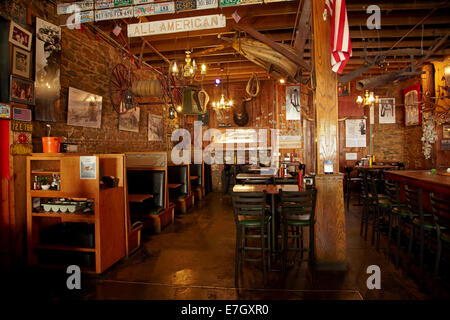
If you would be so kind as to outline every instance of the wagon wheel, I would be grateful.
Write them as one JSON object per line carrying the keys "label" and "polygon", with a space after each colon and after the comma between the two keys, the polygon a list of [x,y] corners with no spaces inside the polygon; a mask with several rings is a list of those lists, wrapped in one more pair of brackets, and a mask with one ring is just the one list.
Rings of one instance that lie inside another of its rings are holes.
{"label": "wagon wheel", "polygon": [[127,101],[128,104],[134,104],[134,96],[131,90],[132,84],[136,79],[136,78],[133,72],[122,64],[117,64],[113,69],[110,76],[109,85],[109,94],[112,106],[115,111],[120,114],[126,113],[129,110],[125,107]]}

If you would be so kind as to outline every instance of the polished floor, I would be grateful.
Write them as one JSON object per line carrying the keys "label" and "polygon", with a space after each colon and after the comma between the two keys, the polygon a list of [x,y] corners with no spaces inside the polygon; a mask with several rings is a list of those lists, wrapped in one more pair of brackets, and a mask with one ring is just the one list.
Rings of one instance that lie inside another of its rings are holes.
{"label": "polished floor", "polygon": [[[396,270],[392,262],[386,258],[384,240],[379,253],[374,249],[369,240],[365,241],[359,234],[361,207],[350,205],[350,210],[346,213],[348,270],[344,272],[318,272],[313,282],[309,269],[305,263],[300,267],[294,266],[290,267],[286,275],[276,270],[269,273],[268,285],[264,287],[262,281],[262,272],[258,267],[249,262],[245,264],[241,274],[240,289],[234,288],[234,268],[235,228],[230,197],[219,193],[212,193],[198,203],[185,215],[177,215],[174,223],[166,228],[159,234],[145,234],[142,247],[129,257],[116,264],[100,276],[84,276],[82,283],[82,289],[75,292],[66,289],[65,282],[67,275],[53,271],[24,271],[25,276],[18,280],[15,287],[23,295],[37,295],[44,299],[130,299],[134,300],[149,299],[175,299],[179,300],[192,299],[252,299],[309,299],[357,300],[364,299],[428,299],[433,297],[429,292],[420,290],[413,278],[401,269]],[[381,290],[368,290],[366,282],[369,276],[366,271],[369,265],[378,265],[381,270]],[[275,262],[273,269],[280,267]]]}

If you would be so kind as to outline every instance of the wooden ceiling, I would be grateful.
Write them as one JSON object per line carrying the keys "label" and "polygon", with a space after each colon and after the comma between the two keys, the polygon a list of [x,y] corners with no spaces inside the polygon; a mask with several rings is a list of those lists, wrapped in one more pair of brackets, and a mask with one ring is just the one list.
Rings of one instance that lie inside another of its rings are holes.
{"label": "wooden ceiling", "polygon": [[[127,35],[127,24],[213,14],[224,14],[228,20],[226,28],[199,31],[167,34],[127,39],[134,54],[140,57],[143,40],[148,41],[154,49],[145,46],[142,57],[149,65],[168,68],[167,62],[161,56],[171,61],[175,60],[179,63],[183,63],[186,49],[191,49],[198,64],[205,63],[208,69],[207,74],[203,79],[204,83],[213,82],[216,77],[224,77],[228,72],[230,81],[247,81],[252,73],[257,73],[261,79],[269,79],[268,74],[261,68],[244,58],[222,40],[218,38],[218,34],[230,38],[237,34],[233,26],[232,13],[238,10],[239,15],[248,17],[249,25],[277,42],[292,45],[295,34],[295,23],[300,14],[300,10],[303,0],[287,2],[211,9],[160,15],[148,17],[96,22],[96,26],[120,42],[111,32],[117,23],[122,27],[124,34]],[[395,45],[395,49],[406,48],[428,49],[441,37],[450,31],[450,1],[412,1],[401,1],[397,0],[385,1],[376,0],[368,2],[360,0],[354,1],[346,0],[353,52],[353,56],[346,65],[344,74],[360,67],[364,63],[363,54],[365,48],[370,56],[378,51],[391,49]],[[388,56],[388,65],[382,69],[376,66],[362,75],[375,75],[405,67],[410,63],[410,56]],[[369,16],[366,12],[367,4],[377,4],[381,9],[381,30],[369,30],[366,26],[366,21]],[[450,41],[448,41],[430,58],[439,60],[450,53]],[[307,41],[304,53],[304,59],[309,62],[311,55],[311,42]],[[240,37],[248,36],[241,32]],[[211,49],[207,54],[201,52]],[[155,49],[161,54],[156,54]],[[398,42],[403,37],[402,41]]]}

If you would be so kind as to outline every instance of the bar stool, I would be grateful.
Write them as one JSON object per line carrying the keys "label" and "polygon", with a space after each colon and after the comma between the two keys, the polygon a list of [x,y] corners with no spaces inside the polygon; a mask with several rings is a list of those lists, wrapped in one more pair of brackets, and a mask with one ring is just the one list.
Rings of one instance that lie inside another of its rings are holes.
{"label": "bar stool", "polygon": [[431,234],[431,232],[436,231],[436,226],[434,221],[429,218],[433,215],[424,213],[422,202],[422,189],[419,188],[415,189],[411,189],[407,184],[405,187],[406,204],[409,211],[410,212],[411,228],[407,258],[408,263],[412,255],[412,251],[415,238],[415,229],[418,228],[419,230],[419,261],[420,283],[423,284],[424,268],[424,257],[425,235],[426,232],[429,237]]}
{"label": "bar stool", "polygon": [[[266,191],[262,192],[232,192],[232,201],[236,226],[236,241],[235,264],[235,287],[238,288],[239,280],[239,272],[241,268],[241,261],[260,261],[262,265],[264,285],[267,285],[267,270],[270,270],[270,252],[271,248],[270,244],[271,216],[266,214],[268,211],[266,205]],[[262,244],[258,247],[249,247],[246,243],[246,239],[259,239]],[[261,251],[260,258],[249,258],[245,257],[246,251]],[[251,234],[247,232],[251,229],[257,231],[258,234]]]}
{"label": "bar stool", "polygon": [[[285,272],[286,268],[287,258],[289,251],[300,252],[300,259],[297,260],[298,262],[309,261],[310,265],[314,266],[314,235],[315,215],[316,193],[316,189],[306,190],[308,191],[294,192],[287,192],[279,191],[280,199],[283,245],[282,271]],[[309,239],[308,248],[304,248],[303,243],[303,228],[309,228]],[[296,241],[296,247],[292,248],[288,247],[288,238],[295,239]],[[303,253],[308,251],[308,258],[303,260]],[[292,235],[288,235],[290,231]]]}
{"label": "bar stool", "polygon": [[[369,193],[367,196],[370,200],[369,205],[373,211],[372,234],[372,246],[374,243],[375,237],[376,235],[376,250],[379,251],[380,243],[380,237],[382,224],[384,221],[386,211],[390,209],[391,203],[387,197],[379,195],[378,190],[378,185],[379,179],[372,178],[367,180],[367,184]],[[366,222],[369,224],[369,221]]]}
{"label": "bar stool", "polygon": [[[354,168],[353,166],[346,166],[344,167],[346,186],[345,191],[346,201],[346,205],[347,209],[349,208],[349,204],[351,197],[351,193],[353,185],[356,184],[358,188],[359,189],[360,189],[360,185],[362,182],[362,177],[350,177],[351,173],[353,172]],[[360,205],[361,197],[359,192],[358,195],[358,205]]]}
{"label": "bar stool", "polygon": [[388,241],[386,254],[389,260],[390,254],[390,245],[392,237],[392,227],[394,219],[396,223],[397,235],[396,244],[397,248],[395,261],[396,269],[399,265],[399,258],[401,241],[402,229],[404,221],[408,221],[409,216],[409,212],[406,207],[406,205],[402,204],[400,200],[399,187],[397,182],[393,181],[385,180],[385,189],[386,195],[390,203],[389,218]]}
{"label": "bar stool", "polygon": [[430,193],[430,198],[432,209],[432,211],[436,227],[436,236],[437,244],[435,264],[433,275],[433,289],[438,278],[442,252],[443,245],[448,250],[450,246],[450,234],[449,230],[450,226],[450,219],[449,215],[450,211],[450,201],[447,199],[438,198],[432,193]]}

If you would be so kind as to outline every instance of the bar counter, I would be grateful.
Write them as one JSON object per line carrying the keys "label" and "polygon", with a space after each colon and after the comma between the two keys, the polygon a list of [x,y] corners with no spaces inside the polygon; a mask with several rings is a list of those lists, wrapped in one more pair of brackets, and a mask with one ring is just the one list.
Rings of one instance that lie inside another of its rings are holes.
{"label": "bar counter", "polygon": [[400,186],[400,197],[402,202],[405,202],[404,188],[405,184],[411,187],[417,187],[422,189],[423,197],[423,205],[425,210],[431,210],[431,206],[429,196],[430,193],[434,193],[443,195],[450,196],[450,176],[437,174],[432,174],[430,170],[396,170],[394,171],[385,171],[383,176],[387,179],[393,180],[398,182]]}

